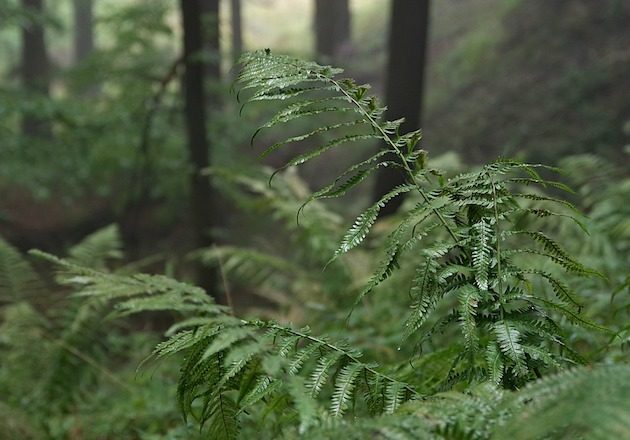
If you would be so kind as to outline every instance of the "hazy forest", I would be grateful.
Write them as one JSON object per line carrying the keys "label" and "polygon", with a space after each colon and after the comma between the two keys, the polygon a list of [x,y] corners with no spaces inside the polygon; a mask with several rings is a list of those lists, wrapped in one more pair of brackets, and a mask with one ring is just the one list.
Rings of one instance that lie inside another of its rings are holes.
{"label": "hazy forest", "polygon": [[177,439],[630,439],[630,0],[0,0],[0,440]]}

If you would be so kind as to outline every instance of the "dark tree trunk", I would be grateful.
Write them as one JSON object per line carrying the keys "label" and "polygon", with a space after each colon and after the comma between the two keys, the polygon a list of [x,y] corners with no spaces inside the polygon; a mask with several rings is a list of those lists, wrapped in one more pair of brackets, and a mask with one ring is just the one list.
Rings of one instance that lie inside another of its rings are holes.
{"label": "dark tree trunk", "polygon": [[242,21],[241,4],[241,0],[231,0],[231,22],[232,36],[231,40],[232,60],[234,64],[236,64],[243,50],[242,29]]}
{"label": "dark tree trunk", "polygon": [[[213,226],[213,218],[216,214],[213,208],[213,192],[208,177],[202,175],[202,170],[209,166],[209,146],[206,128],[206,95],[204,87],[204,79],[206,75],[206,71],[203,58],[199,56],[204,48],[204,34],[202,30],[202,0],[180,0],[183,23],[184,55],[185,72],[182,81],[185,105],[185,120],[188,143],[189,161],[191,166],[190,199],[191,217],[194,236],[194,245],[198,248],[212,246],[211,230]],[[217,284],[216,272],[200,265],[197,269],[198,284],[215,296]]]}
{"label": "dark tree trunk", "polygon": [[[421,112],[429,19],[429,0],[392,0],[392,4],[389,37],[389,58],[387,67],[386,98],[388,109],[386,113],[386,119],[393,120],[404,117],[405,121],[401,127],[401,134],[418,129],[421,121]],[[379,170],[374,190],[374,199],[377,200],[396,186],[405,182],[405,175],[389,167]],[[403,200],[401,196],[389,202],[379,213],[384,216],[394,213],[399,208]]]}
{"label": "dark tree trunk", "polygon": [[75,61],[79,62],[86,58],[92,51],[94,47],[93,24],[93,0],[73,0],[74,4],[74,51]]}
{"label": "dark tree trunk", "polygon": [[[202,48],[204,54],[205,70],[207,78],[215,88],[221,77],[220,66],[220,30],[219,26],[220,0],[199,0],[201,11],[202,41],[203,39]],[[214,98],[213,94],[211,92],[211,98]]]}
{"label": "dark tree trunk", "polygon": [[[35,17],[23,25],[22,32],[21,76],[24,89],[31,94],[45,97],[49,95],[50,66],[46,48],[44,30],[42,23],[42,19],[44,12],[44,5],[43,0],[22,0],[21,5]],[[45,139],[51,135],[50,123],[47,119],[28,113],[22,115],[22,133],[27,136]]]}
{"label": "dark tree trunk", "polygon": [[350,19],[349,0],[315,0],[315,23],[316,49],[317,57],[324,61],[335,59],[339,53],[339,49],[346,43],[350,41]]}

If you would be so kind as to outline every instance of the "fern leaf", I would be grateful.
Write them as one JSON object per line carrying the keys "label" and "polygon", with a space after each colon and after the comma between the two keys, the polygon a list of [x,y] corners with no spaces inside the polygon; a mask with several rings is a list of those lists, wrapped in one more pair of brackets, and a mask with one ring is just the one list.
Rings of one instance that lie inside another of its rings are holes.
{"label": "fern leaf", "polygon": [[510,233],[516,235],[520,234],[529,236],[534,240],[542,244],[543,248],[552,255],[558,258],[567,269],[580,273],[602,276],[599,273],[591,269],[585,267],[574,259],[554,240],[549,237],[545,234],[539,231],[527,231],[517,230]]}
{"label": "fern leaf", "polygon": [[350,363],[341,369],[337,377],[335,384],[335,389],[332,398],[330,413],[335,417],[341,417],[347,409],[348,405],[352,398],[356,384],[357,378],[364,368],[364,365],[359,363]]}
{"label": "fern leaf", "polygon": [[297,143],[308,139],[316,135],[341,128],[346,128],[364,124],[364,119],[355,119],[357,120],[319,127],[309,132],[291,137],[275,143],[263,151],[260,155],[261,157],[265,157],[282,147],[288,144]]}
{"label": "fern leaf", "polygon": [[392,199],[399,195],[415,189],[415,185],[402,185],[395,188],[382,197],[379,201],[366,210],[357,218],[352,226],[345,235],[335,255],[339,255],[347,252],[361,243],[367,235],[376,220],[381,209]]}
{"label": "fern leaf", "polygon": [[538,297],[527,297],[528,301],[544,303],[547,307],[560,313],[573,323],[589,328],[606,333],[611,333],[611,330],[605,327],[601,326],[578,313],[571,310],[561,304]]}
{"label": "fern leaf", "polygon": [[233,440],[237,438],[239,429],[237,414],[238,409],[233,399],[222,393],[220,393],[216,399],[211,402],[208,411],[209,415],[205,422],[207,429],[208,438],[219,440]]}
{"label": "fern leaf", "polygon": [[401,229],[396,229],[388,238],[387,248],[385,252],[385,257],[380,262],[376,270],[371,277],[367,284],[359,294],[354,302],[356,306],[364,297],[375,289],[379,284],[390,276],[394,269],[398,265],[397,261],[401,251],[400,235],[402,234]]}
{"label": "fern leaf", "polygon": [[307,391],[302,377],[297,376],[292,376],[289,385],[289,389],[300,420],[298,431],[301,436],[309,430],[309,429],[318,424],[318,407],[316,402]]}
{"label": "fern leaf", "polygon": [[435,283],[434,278],[437,265],[434,259],[427,259],[424,266],[418,267],[416,271],[416,276],[412,282],[411,295],[415,300],[412,305],[410,313],[405,323],[404,339],[406,339],[423,325],[431,312],[435,309],[438,300],[441,296],[435,287]]}
{"label": "fern leaf", "polygon": [[299,155],[289,161],[276,172],[291,166],[301,165],[321,155],[325,152],[338,146],[347,143],[352,143],[364,140],[374,139],[376,137],[372,134],[353,134],[333,139],[321,146],[308,152]]}
{"label": "fern leaf", "polygon": [[565,283],[557,279],[549,273],[541,270],[533,269],[527,269],[522,271],[522,273],[530,273],[538,275],[542,277],[548,281],[557,297],[562,301],[564,301],[574,305],[579,309],[583,306],[577,297],[574,291]]}
{"label": "fern leaf", "polygon": [[269,395],[272,394],[280,388],[281,384],[280,380],[273,379],[265,375],[261,375],[257,380],[251,390],[248,391],[238,402],[241,411],[255,404]]}
{"label": "fern leaf", "polygon": [[492,251],[492,228],[483,218],[481,221],[473,225],[472,230],[474,233],[473,237],[474,237],[472,253],[472,260],[475,273],[475,281],[478,288],[482,291],[488,290],[489,275]]}
{"label": "fern leaf", "polygon": [[488,345],[486,352],[486,362],[488,369],[490,378],[495,385],[500,385],[503,378],[504,372],[504,366],[502,358],[501,351],[497,345],[493,343]]}
{"label": "fern leaf", "polygon": [[507,321],[503,320],[495,323],[493,327],[495,336],[502,353],[513,362],[515,371],[517,375],[524,375],[528,372],[524,357],[524,351],[520,341],[521,336],[517,329]]}
{"label": "fern leaf", "polygon": [[338,352],[331,352],[320,359],[316,367],[313,371],[306,386],[311,389],[311,395],[314,397],[318,395],[323,387],[328,381],[330,369],[342,358],[342,354]]}
{"label": "fern leaf", "polygon": [[479,341],[479,337],[477,333],[476,317],[478,304],[481,298],[478,289],[474,286],[468,284],[459,289],[458,297],[460,306],[459,308],[461,325],[466,348],[470,353],[474,353],[477,349]]}
{"label": "fern leaf", "polygon": [[393,414],[398,408],[402,402],[404,398],[405,391],[405,385],[401,382],[391,382],[385,392],[385,398],[386,402],[385,411],[386,413]]}
{"label": "fern leaf", "polygon": [[311,343],[297,352],[294,358],[290,364],[288,370],[289,374],[294,375],[298,373],[306,361],[318,350],[319,350],[322,344],[316,343]]}

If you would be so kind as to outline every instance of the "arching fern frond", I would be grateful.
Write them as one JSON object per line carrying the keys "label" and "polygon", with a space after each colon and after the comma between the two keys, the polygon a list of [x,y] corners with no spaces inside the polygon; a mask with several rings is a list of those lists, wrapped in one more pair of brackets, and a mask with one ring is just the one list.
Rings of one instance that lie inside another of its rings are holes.
{"label": "arching fern frond", "polygon": [[360,400],[378,401],[381,391],[372,384],[383,383],[386,398],[379,408],[370,407],[378,412],[392,411],[405,401],[418,397],[418,393],[410,386],[382,372],[374,365],[362,361],[360,351],[344,342],[312,335],[308,328],[298,329],[268,321],[251,321],[239,319],[231,315],[227,309],[218,305],[201,289],[158,275],[119,275],[81,267],[71,262],[39,252],[33,252],[58,266],[62,274],[60,279],[66,284],[77,289],[77,295],[109,302],[118,316],[157,310],[173,310],[188,318],[172,327],[170,338],[156,347],[153,355],[158,358],[176,355],[183,356],[177,394],[180,407],[185,415],[196,420],[212,438],[237,438],[240,420],[247,408],[267,398],[282,398],[294,402],[291,411],[295,411],[304,431],[317,424],[321,416],[301,393],[315,397],[325,391],[329,397],[329,416],[341,417]]}

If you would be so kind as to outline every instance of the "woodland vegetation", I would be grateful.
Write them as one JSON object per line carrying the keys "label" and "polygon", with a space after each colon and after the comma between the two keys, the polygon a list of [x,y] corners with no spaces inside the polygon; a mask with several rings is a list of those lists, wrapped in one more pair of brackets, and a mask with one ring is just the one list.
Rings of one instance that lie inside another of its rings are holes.
{"label": "woodland vegetation", "polygon": [[7,0],[0,2],[0,252],[0,439],[603,439],[630,439],[630,301],[630,52],[630,3],[620,0],[446,0],[442,1],[372,0]]}

